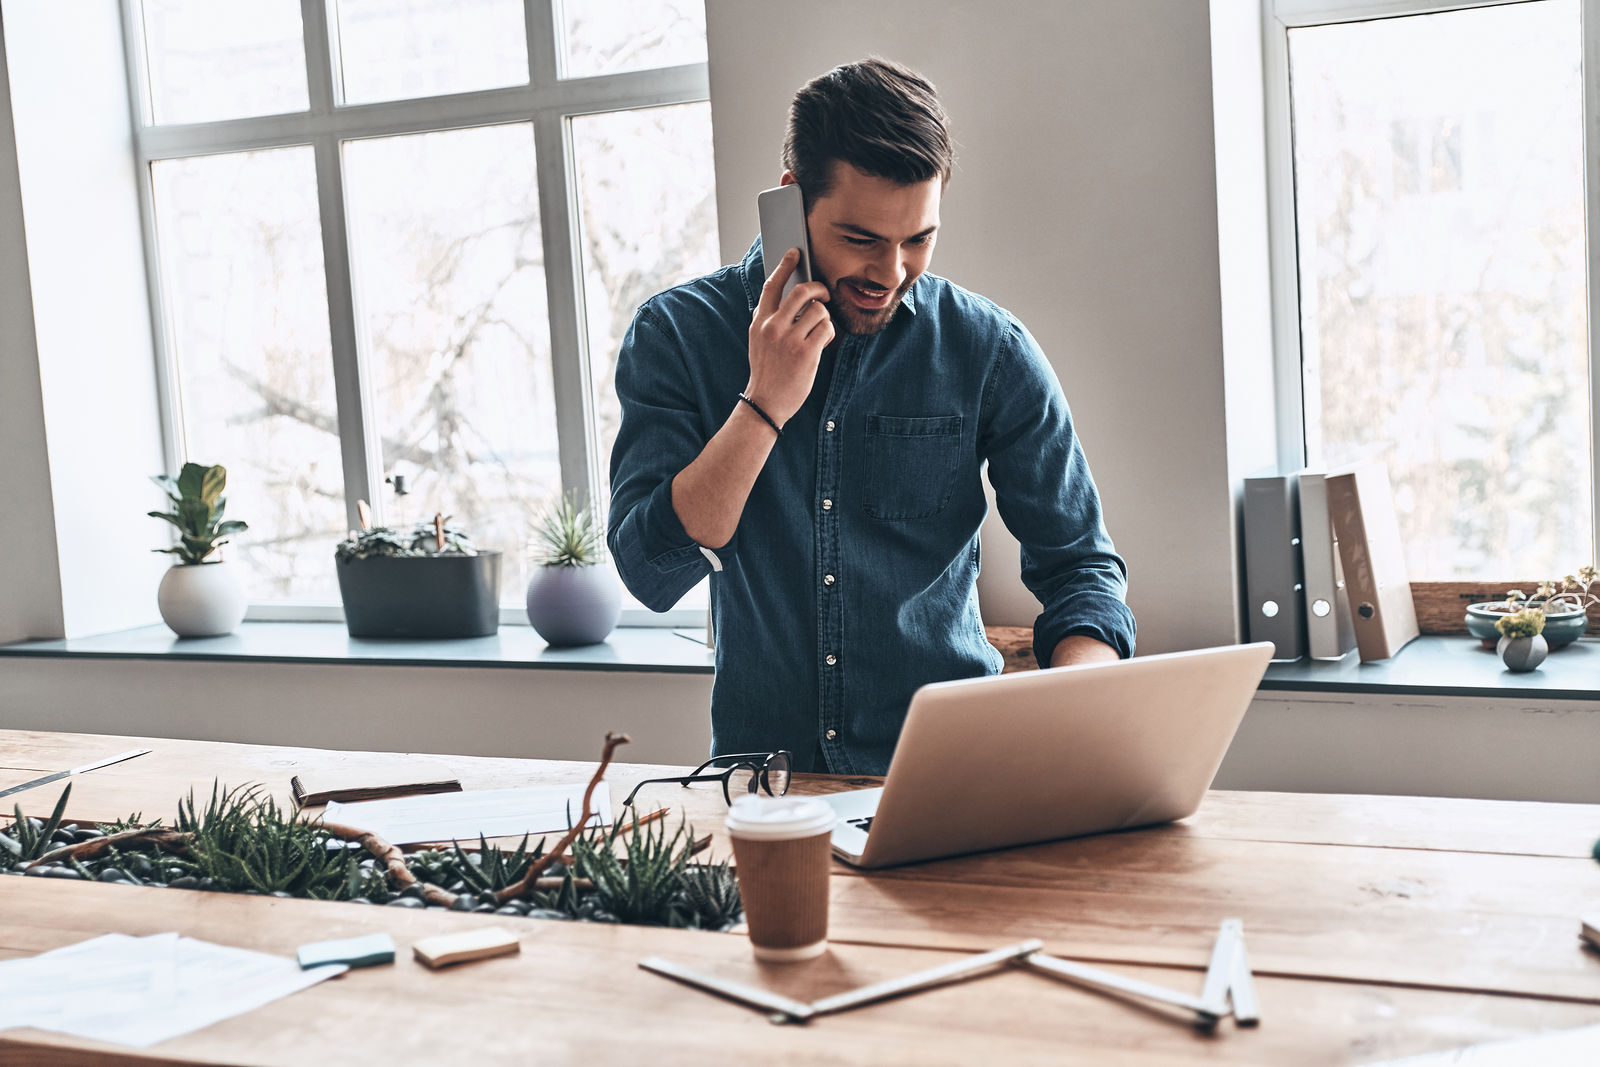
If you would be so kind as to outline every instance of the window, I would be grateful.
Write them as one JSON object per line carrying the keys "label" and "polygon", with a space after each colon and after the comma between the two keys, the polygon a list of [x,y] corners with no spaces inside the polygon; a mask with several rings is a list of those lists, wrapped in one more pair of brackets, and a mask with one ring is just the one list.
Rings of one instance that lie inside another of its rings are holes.
{"label": "window", "polygon": [[1274,225],[1281,434],[1299,435],[1307,463],[1333,465],[1371,457],[1388,463],[1412,581],[1504,583],[1564,575],[1596,559],[1591,430],[1594,380],[1588,319],[1589,272],[1585,235],[1583,30],[1579,0],[1489,4],[1416,4],[1417,14],[1384,4],[1385,18],[1351,21],[1357,5],[1273,0],[1268,47],[1269,127],[1276,195]]}
{"label": "window", "polygon": [[[618,412],[612,381],[618,345],[638,304],[656,292],[718,266],[703,0],[265,0],[219,6],[211,0],[125,0],[129,57],[142,114],[134,132],[147,204],[170,458],[227,465],[230,514],[251,524],[229,549],[245,567],[251,600],[277,618],[338,601],[331,548],[357,521],[357,500],[370,502],[376,522],[408,523],[442,511],[467,527],[480,546],[505,552],[503,604],[518,606],[529,574],[525,541],[532,518],[563,490],[604,501]],[[679,605],[693,619],[707,596],[703,586]],[[407,496],[389,490],[403,475]]]}

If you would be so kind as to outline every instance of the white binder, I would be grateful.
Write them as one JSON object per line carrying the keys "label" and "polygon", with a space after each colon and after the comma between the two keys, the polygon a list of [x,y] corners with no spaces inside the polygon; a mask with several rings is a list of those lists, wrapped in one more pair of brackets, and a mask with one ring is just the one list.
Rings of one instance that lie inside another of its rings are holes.
{"label": "white binder", "polygon": [[1299,497],[1301,546],[1305,592],[1308,651],[1313,659],[1340,659],[1356,647],[1356,640],[1337,542],[1332,529],[1327,503],[1326,471],[1306,470],[1299,473]]}

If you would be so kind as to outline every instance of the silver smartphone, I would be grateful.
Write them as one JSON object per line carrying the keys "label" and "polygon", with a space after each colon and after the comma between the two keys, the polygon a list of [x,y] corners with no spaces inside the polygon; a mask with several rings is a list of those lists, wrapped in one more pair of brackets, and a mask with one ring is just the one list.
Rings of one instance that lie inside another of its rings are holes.
{"label": "silver smartphone", "polygon": [[789,248],[798,248],[800,253],[799,263],[784,285],[780,300],[798,283],[812,281],[811,259],[803,198],[799,184],[789,184],[761,192],[758,196],[758,205],[765,276],[770,278]]}

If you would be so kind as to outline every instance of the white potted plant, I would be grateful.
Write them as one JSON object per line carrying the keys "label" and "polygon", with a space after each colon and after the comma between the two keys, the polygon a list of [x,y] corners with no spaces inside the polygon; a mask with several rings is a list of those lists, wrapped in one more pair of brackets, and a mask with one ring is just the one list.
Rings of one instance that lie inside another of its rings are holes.
{"label": "white potted plant", "polygon": [[148,515],[165,520],[178,530],[179,544],[155,551],[177,555],[178,561],[164,574],[158,589],[158,607],[165,623],[178,635],[188,637],[221,636],[232,632],[242,622],[248,602],[228,563],[211,557],[230,535],[247,530],[245,521],[224,520],[226,475],[225,467],[185,463],[177,479],[162,473],[151,478],[171,499],[171,512],[151,511]]}
{"label": "white potted plant", "polygon": [[553,504],[540,516],[531,539],[532,556],[539,565],[529,583],[526,600],[529,622],[552,647],[594,644],[603,641],[620,621],[621,589],[616,577],[605,564],[603,531],[591,505],[580,507],[570,494]]}

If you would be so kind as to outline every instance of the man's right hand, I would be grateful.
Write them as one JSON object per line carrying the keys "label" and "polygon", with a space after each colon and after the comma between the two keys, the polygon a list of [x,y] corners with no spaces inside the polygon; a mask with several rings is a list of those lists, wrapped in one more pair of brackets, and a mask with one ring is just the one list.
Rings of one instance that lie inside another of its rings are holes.
{"label": "man's right hand", "polygon": [[745,393],[781,427],[804,404],[813,387],[822,352],[836,335],[826,304],[829,296],[826,286],[819,282],[800,282],[780,301],[783,286],[799,265],[799,250],[790,248],[766,282],[749,330],[750,378]]}

